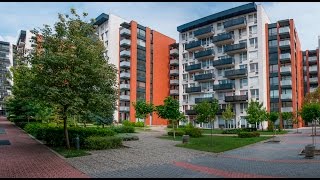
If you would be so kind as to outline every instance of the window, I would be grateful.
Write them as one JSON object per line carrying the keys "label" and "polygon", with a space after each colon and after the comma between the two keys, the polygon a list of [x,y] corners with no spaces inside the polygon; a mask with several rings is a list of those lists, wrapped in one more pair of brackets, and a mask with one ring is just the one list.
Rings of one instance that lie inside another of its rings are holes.
{"label": "window", "polygon": [[145,93],[143,92],[137,91],[137,99],[145,99]]}
{"label": "window", "polygon": [[218,69],[218,76],[224,76],[224,71],[222,69]]}
{"label": "window", "polygon": [[258,72],[258,63],[253,63],[251,64],[250,65],[250,72]]}
{"label": "window", "polygon": [[188,74],[183,74],[183,80],[188,80]]}
{"label": "window", "polygon": [[240,103],[240,109],[241,113],[246,112],[247,108],[248,108],[248,104],[246,103]]}
{"label": "window", "polygon": [[249,41],[250,43],[250,47],[258,48],[258,38],[257,37],[255,38],[250,38]]}
{"label": "window", "polygon": [[102,33],[101,36],[101,40],[104,40],[104,33]]}
{"label": "window", "polygon": [[277,73],[278,71],[278,64],[274,64],[276,65],[270,65],[269,68],[269,72],[272,73]]}
{"label": "window", "polygon": [[242,88],[248,86],[248,79],[246,78],[242,79],[240,79],[240,88]]}
{"label": "window", "polygon": [[253,86],[259,86],[259,82],[258,77],[250,77],[250,85]]}
{"label": "window", "polygon": [[186,40],[186,34],[184,33],[181,34],[181,39],[184,40]]}
{"label": "window", "polygon": [[220,100],[224,100],[224,98],[225,94],[223,93],[219,93],[218,96],[219,101]]}
{"label": "window", "polygon": [[270,28],[272,29],[268,29],[269,36],[277,35],[277,28]]}
{"label": "window", "polygon": [[255,24],[254,26],[250,26],[249,29],[249,35],[257,34],[257,27]]}
{"label": "window", "polygon": [[146,72],[145,71],[137,70],[137,77],[145,78],[146,76]]}
{"label": "window", "polygon": [[247,52],[243,52],[239,54],[240,58],[240,63],[242,63],[242,62],[247,60]]}
{"label": "window", "polygon": [[277,103],[270,103],[270,108],[271,112],[274,111],[279,111],[279,103],[275,102]]}
{"label": "window", "polygon": [[258,57],[258,51],[253,51],[249,52],[249,60],[257,59]]}
{"label": "window", "polygon": [[190,31],[189,34],[189,38],[193,38],[194,36],[193,35],[193,31]]}
{"label": "window", "polygon": [[146,37],[146,33],[145,30],[139,29],[138,27],[137,32],[138,37],[139,36]]}
{"label": "window", "polygon": [[183,60],[188,60],[188,53],[184,53],[183,56]]}
{"label": "window", "polygon": [[250,90],[251,94],[251,97],[254,98],[258,99],[259,97],[259,89],[252,89]]}
{"label": "window", "polygon": [[146,85],[146,83],[144,82],[137,81],[137,87],[140,88],[145,89]]}
{"label": "window", "polygon": [[247,64],[243,64],[245,65],[239,65],[240,69],[247,69]]}
{"label": "window", "polygon": [[249,15],[248,20],[249,24],[251,22],[257,23],[257,14],[251,14],[253,15]]}
{"label": "window", "polygon": [[221,30],[222,28],[222,23],[217,23],[217,30]]}
{"label": "window", "polygon": [[146,57],[146,51],[139,49],[137,49],[137,54],[138,58],[143,59],[147,58]]}
{"label": "window", "polygon": [[272,77],[268,79],[270,80],[270,86],[275,85],[279,85],[278,77]]}
{"label": "window", "polygon": [[292,102],[282,102],[282,107],[292,107]]}
{"label": "window", "polygon": [[218,50],[218,53],[222,53],[223,51],[222,46],[217,46]]}
{"label": "window", "polygon": [[279,98],[279,90],[270,90],[270,98]]}
{"label": "window", "polygon": [[239,39],[240,39],[246,36],[247,35],[246,30],[246,28],[242,28],[244,29],[239,29]]}
{"label": "window", "polygon": [[183,95],[183,102],[188,102],[188,96],[187,95]]}
{"label": "window", "polygon": [[137,63],[137,69],[145,71],[146,69],[146,62],[144,61],[138,60]]}
{"label": "window", "polygon": [[276,47],[278,44],[277,40],[272,40],[268,42],[270,48],[271,47]]}
{"label": "window", "polygon": [[146,42],[144,40],[138,39],[137,44],[143,47],[146,47]]}

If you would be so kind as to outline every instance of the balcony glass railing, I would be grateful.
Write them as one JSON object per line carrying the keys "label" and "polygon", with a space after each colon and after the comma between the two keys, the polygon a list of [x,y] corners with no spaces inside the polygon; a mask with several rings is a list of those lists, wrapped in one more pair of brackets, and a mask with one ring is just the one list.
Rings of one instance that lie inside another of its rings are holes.
{"label": "balcony glass railing", "polygon": [[281,99],[292,99],[292,94],[281,94]]}
{"label": "balcony glass railing", "polygon": [[120,30],[120,34],[123,35],[130,35],[131,34],[131,30],[124,28]]}
{"label": "balcony glass railing", "polygon": [[130,67],[130,62],[126,61],[122,61],[121,63],[120,61],[120,67]]}
{"label": "balcony glass railing", "polygon": [[192,87],[186,88],[186,93],[200,92],[201,92],[201,86],[197,86],[199,87]]}
{"label": "balcony glass railing", "polygon": [[235,95],[233,96],[225,96],[225,102],[231,102],[240,101],[244,101],[248,100],[248,96],[246,95]]}
{"label": "balcony glass railing", "polygon": [[131,53],[129,52],[131,51],[125,50],[121,51],[120,52],[120,56],[130,56]]}
{"label": "balcony glass railing", "polygon": [[281,86],[291,86],[292,85],[292,81],[290,80],[281,80],[280,82]]}
{"label": "balcony glass railing", "polygon": [[280,72],[291,72],[291,66],[283,66],[281,67],[280,68]]}
{"label": "balcony glass railing", "polygon": [[120,74],[120,78],[130,78],[130,73],[126,72],[121,72]]}
{"label": "balcony glass railing", "polygon": [[309,68],[309,72],[313,71],[317,71],[317,66],[310,66]]}
{"label": "balcony glass railing", "polygon": [[207,34],[211,34],[215,32],[214,31],[212,27],[210,25],[209,27],[205,27],[197,30],[195,32],[194,30],[194,35],[195,37],[200,36]]}
{"label": "balcony glass railing", "polygon": [[309,82],[318,82],[318,78],[316,77],[312,77],[314,78],[309,78]]}
{"label": "balcony glass railing", "polygon": [[241,25],[241,24],[245,25],[246,24],[246,20],[245,17],[240,17],[240,18],[229,20],[223,23],[225,29],[232,28],[234,26]]}
{"label": "balcony glass railing", "polygon": [[195,103],[200,103],[205,101],[210,102],[214,101],[213,100],[213,97],[207,97],[205,98],[195,98]]}
{"label": "balcony glass railing", "polygon": [[130,107],[124,106],[119,106],[119,110],[122,111],[130,111]]}
{"label": "balcony glass railing", "polygon": [[290,53],[286,53],[284,54],[280,54],[280,59],[290,59],[291,58],[291,54]]}
{"label": "balcony glass railing", "polygon": [[120,41],[120,46],[124,46],[125,45],[130,46],[131,45],[131,41],[127,39],[124,39]]}
{"label": "balcony glass railing", "polygon": [[317,57],[315,56],[311,56],[313,57],[309,57],[308,59],[309,63],[311,61],[317,61]]}
{"label": "balcony glass railing", "polygon": [[224,58],[226,59],[222,59],[213,61],[213,66],[217,66],[228,65],[234,64],[234,58]]}
{"label": "balcony glass railing", "polygon": [[177,69],[171,69],[170,72],[170,74],[179,74],[179,70]]}
{"label": "balcony glass railing", "polygon": [[130,100],[130,96],[128,95],[120,95],[120,100]]}
{"label": "balcony glass railing", "polygon": [[185,71],[187,71],[200,70],[201,68],[201,63],[197,64],[189,65],[185,67]]}
{"label": "balcony glass railing", "polygon": [[209,74],[205,74],[195,75],[195,79],[196,81],[203,80],[213,79],[214,78],[214,74],[212,73],[207,73]]}
{"label": "balcony glass railing", "polygon": [[292,112],[293,108],[291,107],[281,107],[281,112]]}
{"label": "balcony glass railing", "polygon": [[130,89],[130,84],[120,84],[120,89]]}
{"label": "balcony glass railing", "polygon": [[289,33],[290,32],[290,28],[288,26],[286,27],[281,27],[279,28],[279,32],[280,34],[285,33]]}
{"label": "balcony glass railing", "polygon": [[234,70],[231,70],[225,71],[225,77],[238,76],[242,76],[247,74],[247,69],[238,69]]}
{"label": "balcony glass railing", "polygon": [[227,83],[225,84],[221,84],[213,85],[213,90],[218,90],[233,89],[234,88],[234,84],[232,83]]}
{"label": "balcony glass railing", "polygon": [[194,56],[197,60],[198,59],[206,57],[211,57],[215,55],[213,54],[215,54],[213,49],[207,49],[209,50],[201,51],[199,52],[194,54]]}
{"label": "balcony glass railing", "polygon": [[176,54],[178,54],[178,52],[179,54],[178,49],[171,49],[170,52],[171,55]]}
{"label": "balcony glass railing", "polygon": [[185,44],[185,49],[187,50],[192,49],[198,47],[202,46],[201,45],[201,41],[199,39],[198,41],[194,41],[187,44]]}
{"label": "balcony glass railing", "polygon": [[229,45],[224,48],[224,52],[226,52],[226,53],[235,51],[245,49],[247,48],[247,43],[241,43],[237,44]]}
{"label": "balcony glass railing", "polygon": [[279,42],[279,46],[290,46],[290,41],[288,40],[284,40],[286,41],[281,41]]}

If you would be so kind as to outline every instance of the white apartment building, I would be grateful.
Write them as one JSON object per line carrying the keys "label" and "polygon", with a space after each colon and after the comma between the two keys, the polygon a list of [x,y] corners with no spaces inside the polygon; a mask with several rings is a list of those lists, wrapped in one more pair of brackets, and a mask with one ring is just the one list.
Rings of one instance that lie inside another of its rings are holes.
{"label": "white apartment building", "polygon": [[[99,15],[96,19],[96,22],[93,24],[97,26],[97,33],[99,37],[104,43],[106,50],[104,53],[105,58],[108,59],[110,63],[114,64],[117,68],[119,71],[119,64],[120,60],[119,53],[119,45],[120,41],[119,32],[120,24],[127,21],[115,15],[102,13],[103,14]],[[114,113],[114,120],[119,121],[118,112],[117,108]]]}
{"label": "white apartment building", "polygon": [[8,42],[0,41],[0,115],[4,115],[5,112],[3,110],[5,109],[4,104],[4,98],[9,95],[11,95],[11,91],[12,81],[8,80],[6,76],[7,73],[10,72],[10,69],[13,63],[13,51],[12,44]]}
{"label": "white apartment building", "polygon": [[[189,122],[193,122],[195,116],[194,105],[204,100],[218,99],[221,110],[226,108],[227,103],[231,104],[235,113],[235,119],[229,122],[225,122],[221,116],[222,110],[218,113],[214,122],[214,127],[232,128],[247,127],[248,125],[245,119],[248,102],[253,99],[263,102],[265,108],[267,104],[266,59],[266,35],[265,24],[270,22],[262,6],[254,3],[249,3],[208,16],[182,25],[177,28],[179,32],[179,65],[179,99],[182,111],[187,115]],[[198,127],[211,128],[210,124],[197,124]],[[267,122],[263,122],[263,127],[267,128]],[[259,129],[262,126],[258,125]]]}

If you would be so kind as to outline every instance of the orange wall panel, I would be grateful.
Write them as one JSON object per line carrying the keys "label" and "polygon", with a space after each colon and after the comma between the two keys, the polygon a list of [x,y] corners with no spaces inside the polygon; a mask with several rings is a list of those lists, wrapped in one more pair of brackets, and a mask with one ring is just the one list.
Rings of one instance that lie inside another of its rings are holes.
{"label": "orange wall panel", "polygon": [[137,23],[133,21],[131,21],[131,49],[130,68],[130,120],[131,122],[135,122],[136,121],[135,114],[135,110],[133,104],[132,106],[132,102],[136,102],[137,93],[136,95],[137,87]]}

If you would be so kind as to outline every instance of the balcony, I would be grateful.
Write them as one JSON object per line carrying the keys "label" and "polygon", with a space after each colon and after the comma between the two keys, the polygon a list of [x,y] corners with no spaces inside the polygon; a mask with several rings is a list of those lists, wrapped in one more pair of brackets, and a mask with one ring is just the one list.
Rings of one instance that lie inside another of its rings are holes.
{"label": "balcony", "polygon": [[212,97],[208,97],[204,98],[195,98],[195,102],[196,104],[199,103],[206,101],[209,102],[211,102],[215,99]]}
{"label": "balcony", "polygon": [[317,66],[309,66],[309,73],[312,74],[319,72],[318,71],[318,70]]}
{"label": "balcony", "polygon": [[236,102],[247,101],[248,100],[248,96],[246,95],[236,95],[232,96],[225,96],[225,102]]}
{"label": "balcony", "polygon": [[130,111],[130,107],[124,106],[119,106],[119,111],[124,112],[129,112]]}
{"label": "balcony", "polygon": [[131,36],[131,30],[124,28],[120,30],[120,36],[122,36],[127,37],[127,38]]}
{"label": "balcony", "polygon": [[238,78],[247,76],[247,71],[248,73],[247,69],[237,69],[235,70],[231,70],[225,71],[225,77],[229,78],[230,79]]}
{"label": "balcony", "polygon": [[131,45],[131,41],[128,39],[124,39],[120,41],[120,47],[129,48]]}
{"label": "balcony", "polygon": [[130,84],[120,84],[120,86],[119,86],[121,90],[130,90]]}
{"label": "balcony", "polygon": [[121,72],[120,74],[120,78],[125,79],[130,79],[130,73],[126,72]]}
{"label": "balcony", "polygon": [[281,100],[284,101],[292,101],[292,94],[281,94]]}
{"label": "balcony", "polygon": [[197,87],[190,87],[186,88],[186,93],[194,93],[201,92],[201,87],[199,86]]}
{"label": "balcony", "polygon": [[281,66],[280,69],[280,74],[291,74],[291,66]]}
{"label": "balcony", "polygon": [[170,84],[175,85],[179,84],[179,80],[177,79],[171,79],[170,82]]}
{"label": "balcony", "polygon": [[179,90],[175,89],[170,89],[170,95],[179,95]]}
{"label": "balcony", "polygon": [[170,75],[179,75],[179,70],[177,69],[171,69],[170,71]]}
{"label": "balcony", "polygon": [[290,30],[289,26],[285,26],[287,27],[281,27],[279,28],[279,32],[280,36],[282,34],[290,34]]}
{"label": "balcony", "polygon": [[246,27],[246,21],[245,17],[239,17],[241,18],[233,19],[229,20],[223,23],[224,27],[224,28],[226,31],[230,31],[232,30],[241,28]]}
{"label": "balcony", "polygon": [[185,71],[190,72],[203,71],[202,66],[201,68],[201,63],[199,63],[197,64],[189,65],[185,67]]}
{"label": "balcony", "polygon": [[123,101],[130,101],[130,95],[120,95],[119,99]]}
{"label": "balcony", "polygon": [[121,51],[120,52],[120,57],[127,58],[129,58],[131,54],[129,50],[123,50]]}
{"label": "balcony", "polygon": [[311,88],[310,86],[310,92],[315,92],[317,88]]}
{"label": "balcony", "polygon": [[209,50],[201,51],[199,52],[194,54],[194,57],[199,60],[204,60],[209,58],[213,58],[215,54],[213,49],[207,49]]}
{"label": "balcony", "polygon": [[234,84],[232,83],[227,83],[225,84],[221,84],[213,85],[213,90],[216,91],[231,90],[234,88]]}
{"label": "balcony", "polygon": [[196,111],[194,110],[185,110],[185,114],[188,115],[196,115]]}
{"label": "balcony", "polygon": [[209,37],[214,35],[214,29],[210,26],[206,27],[205,27],[194,31],[194,37],[199,38],[197,39]]}
{"label": "balcony", "polygon": [[310,65],[317,64],[317,60],[318,62],[317,57],[318,56],[311,56],[313,57],[308,57],[308,64]]}
{"label": "balcony", "polygon": [[228,33],[224,33],[213,37],[213,43],[216,45],[220,45],[233,43],[234,42],[234,38],[232,34]]}
{"label": "balcony", "polygon": [[194,78],[195,81],[213,81],[214,79],[214,74],[212,73],[207,73],[209,74],[205,74],[195,75]]}
{"label": "balcony", "polygon": [[285,41],[280,41],[279,44],[279,48],[282,49],[290,49],[290,40],[283,40]]}
{"label": "balcony", "polygon": [[290,53],[286,53],[284,54],[280,54],[280,61],[283,62],[290,62],[291,60],[291,54]]}
{"label": "balcony", "polygon": [[120,62],[120,67],[125,69],[129,69],[130,67],[130,62],[128,61],[124,61]]}
{"label": "balcony", "polygon": [[318,78],[316,77],[312,77],[314,78],[309,78],[309,83],[312,84],[318,84]]}
{"label": "balcony", "polygon": [[[217,115],[222,115],[222,113],[226,110],[224,109],[219,109],[216,114]],[[232,112],[236,112],[232,109],[231,110]]]}
{"label": "balcony", "polygon": [[226,59],[222,59],[213,61],[213,65],[214,67],[219,69],[220,68],[230,67],[234,67],[234,58],[224,58]]}
{"label": "balcony", "polygon": [[174,57],[178,57],[179,55],[179,53],[178,49],[171,49],[170,51],[170,55]]}
{"label": "balcony", "polygon": [[234,54],[247,51],[247,43],[238,43],[240,44],[227,45],[224,50],[225,53],[230,54]]}
{"label": "balcony", "polygon": [[170,59],[170,65],[179,65],[179,60],[177,59]]}
{"label": "balcony", "polygon": [[281,87],[286,86],[290,86],[291,88],[292,84],[292,80],[281,80],[280,83]]}
{"label": "balcony", "polygon": [[292,112],[293,110],[293,108],[291,107],[281,107],[281,112]]}
{"label": "balcony", "polygon": [[185,44],[185,50],[189,51],[189,52],[191,51],[202,50],[205,48],[201,45],[201,41],[199,39],[198,41],[194,41],[187,44]]}

